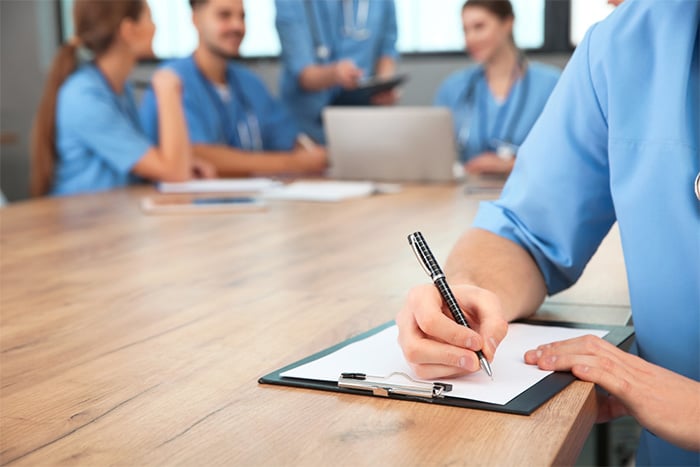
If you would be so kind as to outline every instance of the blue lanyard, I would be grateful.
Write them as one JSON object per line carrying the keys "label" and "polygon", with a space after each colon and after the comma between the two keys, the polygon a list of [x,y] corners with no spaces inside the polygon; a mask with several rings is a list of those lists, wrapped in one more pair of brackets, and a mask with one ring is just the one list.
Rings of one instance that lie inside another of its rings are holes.
{"label": "blue lanyard", "polygon": [[234,132],[234,125],[230,118],[229,109],[221,97],[214,88],[213,84],[206,78],[192,58],[194,66],[201,83],[206,90],[207,94],[217,111],[221,125],[221,130],[228,145],[235,147],[239,147],[245,150],[258,151],[263,151],[262,136],[260,130],[259,122],[253,111],[252,107],[248,101],[240,88],[238,81],[227,70],[226,75],[226,80],[228,88],[231,92],[231,99],[237,99],[242,105],[245,118],[238,121]]}

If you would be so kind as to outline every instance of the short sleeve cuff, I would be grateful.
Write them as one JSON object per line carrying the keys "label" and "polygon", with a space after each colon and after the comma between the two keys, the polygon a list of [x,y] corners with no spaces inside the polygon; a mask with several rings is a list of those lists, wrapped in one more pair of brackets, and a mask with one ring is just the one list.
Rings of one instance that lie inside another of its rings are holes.
{"label": "short sleeve cuff", "polygon": [[494,202],[481,202],[472,226],[485,230],[500,236],[513,242],[525,249],[535,261],[543,275],[547,288],[548,294],[552,295],[571,286],[575,280],[566,276],[565,272],[555,265],[544,252],[548,246],[527,230],[514,213]]}
{"label": "short sleeve cuff", "polygon": [[132,171],[134,167],[153,146],[144,134],[144,136],[140,138],[133,138],[130,144],[128,152],[125,152],[124,157],[113,159],[110,162],[115,165],[117,170],[122,173],[128,173]]}

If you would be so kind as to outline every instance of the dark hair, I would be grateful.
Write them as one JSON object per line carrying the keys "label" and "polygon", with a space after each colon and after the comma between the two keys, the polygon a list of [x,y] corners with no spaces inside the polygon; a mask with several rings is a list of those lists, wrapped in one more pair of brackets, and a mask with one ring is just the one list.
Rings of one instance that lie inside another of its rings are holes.
{"label": "dark hair", "polygon": [[504,20],[515,17],[514,11],[511,2],[508,0],[467,0],[462,7],[462,11],[468,7],[480,7],[484,8],[502,20]]}
{"label": "dark hair", "polygon": [[206,4],[209,1],[207,0],[189,0],[189,3],[192,9],[195,10],[193,9],[197,6]]}
{"label": "dark hair", "polygon": [[116,38],[120,25],[124,19],[138,20],[144,8],[145,0],[75,0],[73,11],[75,38],[61,46],[52,63],[32,129],[31,146],[32,169],[31,174],[31,191],[34,196],[41,196],[49,193],[53,185],[55,166],[57,155],[55,144],[57,95],[62,84],[78,67],[77,51],[78,47],[84,47],[98,57],[108,50]]}

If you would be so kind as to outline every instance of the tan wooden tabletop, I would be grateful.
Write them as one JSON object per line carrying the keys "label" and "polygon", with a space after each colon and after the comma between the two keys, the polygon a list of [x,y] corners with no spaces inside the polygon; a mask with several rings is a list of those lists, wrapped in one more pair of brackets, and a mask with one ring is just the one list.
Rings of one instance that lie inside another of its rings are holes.
{"label": "tan wooden tabletop", "polygon": [[[407,234],[421,229],[441,262],[459,235],[471,222],[479,202],[457,186],[405,187],[401,193],[328,204],[272,202],[265,212],[200,215],[143,215],[138,200],[152,189],[141,188],[90,196],[24,202],[0,210],[0,463],[15,465],[71,464],[190,465],[433,465],[437,464],[534,465],[574,462],[593,423],[596,403],[592,384],[575,382],[529,417],[309,390],[258,385],[256,380],[262,375],[394,318],[410,286],[427,281],[406,241]],[[580,320],[625,323],[629,315],[625,278],[618,238],[613,230],[577,286],[551,302],[548,318],[580,307],[605,311],[582,315]]]}

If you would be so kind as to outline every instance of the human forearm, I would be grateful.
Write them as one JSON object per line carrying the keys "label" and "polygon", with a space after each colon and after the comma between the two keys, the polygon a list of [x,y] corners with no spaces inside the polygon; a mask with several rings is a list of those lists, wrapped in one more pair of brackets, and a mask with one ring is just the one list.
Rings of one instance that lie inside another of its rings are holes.
{"label": "human forearm", "polygon": [[451,284],[471,284],[489,290],[497,295],[500,299],[505,319],[509,321],[530,315],[538,309],[546,295],[546,286],[541,271],[527,251],[511,241],[482,229],[472,228],[461,237],[450,254],[445,267],[446,274]]}
{"label": "human forearm", "polygon": [[293,173],[316,172],[322,170],[325,165],[326,156],[323,148],[315,147],[308,150],[301,148],[288,152],[249,152],[225,146],[215,145],[199,145],[193,147],[195,156],[213,164],[219,176],[225,177],[248,176],[253,174],[266,175]]}
{"label": "human forearm", "polygon": [[305,68],[299,76],[299,83],[302,88],[307,91],[318,91],[326,89],[336,85],[336,79],[333,65],[314,65]]}
{"label": "human forearm", "polygon": [[379,77],[384,77],[393,76],[396,72],[396,64],[395,60],[391,57],[387,56],[382,56],[377,62],[375,70],[375,75]]}
{"label": "human forearm", "polygon": [[216,167],[217,173],[221,176],[248,176],[255,173],[264,174],[283,173],[290,170],[290,158],[292,157],[285,153],[277,152],[270,152],[252,153],[224,146],[210,145],[194,145],[193,149],[195,156],[207,161]]}
{"label": "human forearm", "polygon": [[156,91],[156,96],[159,119],[159,144],[158,151],[163,163],[175,177],[185,179],[189,177],[192,163],[192,156],[184,113],[181,103],[181,96],[178,89],[171,87]]}
{"label": "human forearm", "polygon": [[299,84],[304,90],[313,92],[327,89],[336,86],[340,86],[346,89],[354,88],[362,75],[362,71],[350,60],[342,60],[326,65],[311,65],[303,69],[299,76]]}

